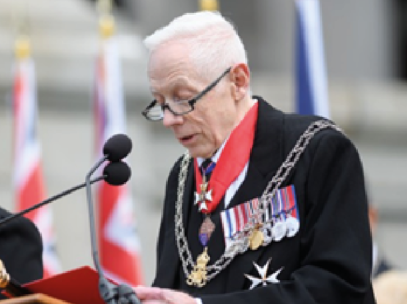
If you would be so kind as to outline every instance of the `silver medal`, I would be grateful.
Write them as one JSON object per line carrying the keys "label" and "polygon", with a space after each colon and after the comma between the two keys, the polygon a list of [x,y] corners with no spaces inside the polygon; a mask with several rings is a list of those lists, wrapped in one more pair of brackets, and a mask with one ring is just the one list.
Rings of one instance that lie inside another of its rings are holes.
{"label": "silver medal", "polygon": [[261,245],[265,246],[269,244],[273,239],[272,227],[270,223],[268,223],[263,226],[262,231],[264,236],[263,240],[263,244]]}
{"label": "silver medal", "polygon": [[273,239],[278,242],[279,241],[286,235],[286,226],[284,222],[285,221],[277,221],[272,228],[272,231]]}
{"label": "silver medal", "polygon": [[300,226],[298,219],[296,219],[296,218],[291,216],[286,219],[287,235],[286,233],[287,237],[292,237],[296,235],[299,230],[299,226]]}

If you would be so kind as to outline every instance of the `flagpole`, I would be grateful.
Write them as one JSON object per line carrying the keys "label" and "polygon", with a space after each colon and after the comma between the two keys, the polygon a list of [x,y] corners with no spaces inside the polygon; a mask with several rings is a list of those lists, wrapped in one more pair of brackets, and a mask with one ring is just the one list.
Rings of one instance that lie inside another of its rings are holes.
{"label": "flagpole", "polygon": [[23,60],[29,57],[31,53],[30,42],[27,36],[20,35],[20,37],[17,37],[16,41],[15,42],[15,56],[18,62],[19,61]]}
{"label": "flagpole", "polygon": [[218,11],[219,9],[219,4],[217,0],[199,0],[199,6],[201,11]]}
{"label": "flagpole", "polygon": [[99,12],[100,17],[99,18],[99,28],[100,34],[103,39],[107,39],[111,37],[114,33],[115,29],[115,22],[113,17],[111,13],[112,9],[112,5],[111,0],[98,0],[97,4],[97,8]]}

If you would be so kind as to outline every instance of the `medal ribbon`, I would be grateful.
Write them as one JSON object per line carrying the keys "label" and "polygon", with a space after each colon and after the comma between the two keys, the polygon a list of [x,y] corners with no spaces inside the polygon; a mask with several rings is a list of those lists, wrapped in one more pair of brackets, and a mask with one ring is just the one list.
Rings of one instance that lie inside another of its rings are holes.
{"label": "medal ribbon", "polygon": [[[213,212],[217,207],[220,201],[231,184],[239,175],[247,163],[248,162],[253,145],[258,113],[258,103],[255,103],[247,113],[241,122],[232,132],[213,171],[207,188],[212,191],[212,201],[206,201],[207,209],[202,209],[201,212],[208,214]],[[196,181],[196,188],[199,195],[202,182],[202,176],[196,159],[194,160],[194,166]]]}

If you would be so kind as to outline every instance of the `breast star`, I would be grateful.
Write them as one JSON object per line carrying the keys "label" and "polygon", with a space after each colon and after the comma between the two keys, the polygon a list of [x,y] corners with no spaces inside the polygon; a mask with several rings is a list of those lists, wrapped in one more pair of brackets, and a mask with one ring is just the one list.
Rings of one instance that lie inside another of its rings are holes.
{"label": "breast star", "polygon": [[254,262],[253,263],[256,269],[260,276],[260,278],[257,278],[253,276],[247,274],[243,274],[251,281],[251,284],[250,289],[252,289],[260,284],[262,284],[262,286],[266,286],[269,283],[278,283],[280,282],[278,278],[277,279],[278,274],[282,271],[283,267],[282,267],[278,270],[267,277],[268,268],[271,260],[271,257],[263,267],[261,267]]}

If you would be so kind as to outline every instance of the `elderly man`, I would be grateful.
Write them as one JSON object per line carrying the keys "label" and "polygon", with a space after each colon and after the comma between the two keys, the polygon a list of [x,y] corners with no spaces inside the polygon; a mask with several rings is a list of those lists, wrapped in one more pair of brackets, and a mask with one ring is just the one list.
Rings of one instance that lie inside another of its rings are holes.
{"label": "elderly man", "polygon": [[143,113],[148,120],[162,120],[164,126],[172,130],[176,139],[188,150],[175,164],[169,174],[157,250],[157,269],[153,287],[136,287],[136,293],[143,303],[204,304],[272,303],[276,304],[307,303],[374,303],[370,281],[371,259],[371,237],[369,229],[363,171],[357,151],[348,138],[331,122],[320,118],[282,113],[260,97],[251,95],[249,69],[244,45],[232,25],[219,14],[211,12],[200,12],[181,16],[147,38],[145,43],[150,52],[148,74],[154,100]]}
{"label": "elderly man", "polygon": [[[29,220],[23,217],[19,217],[0,227],[0,258],[8,274],[19,283],[27,283],[42,278],[43,274],[42,253],[42,242],[40,234],[36,226]],[[11,215],[9,212],[2,208],[0,208],[0,220],[1,220]],[[4,299],[4,296],[0,295],[0,299]]]}

